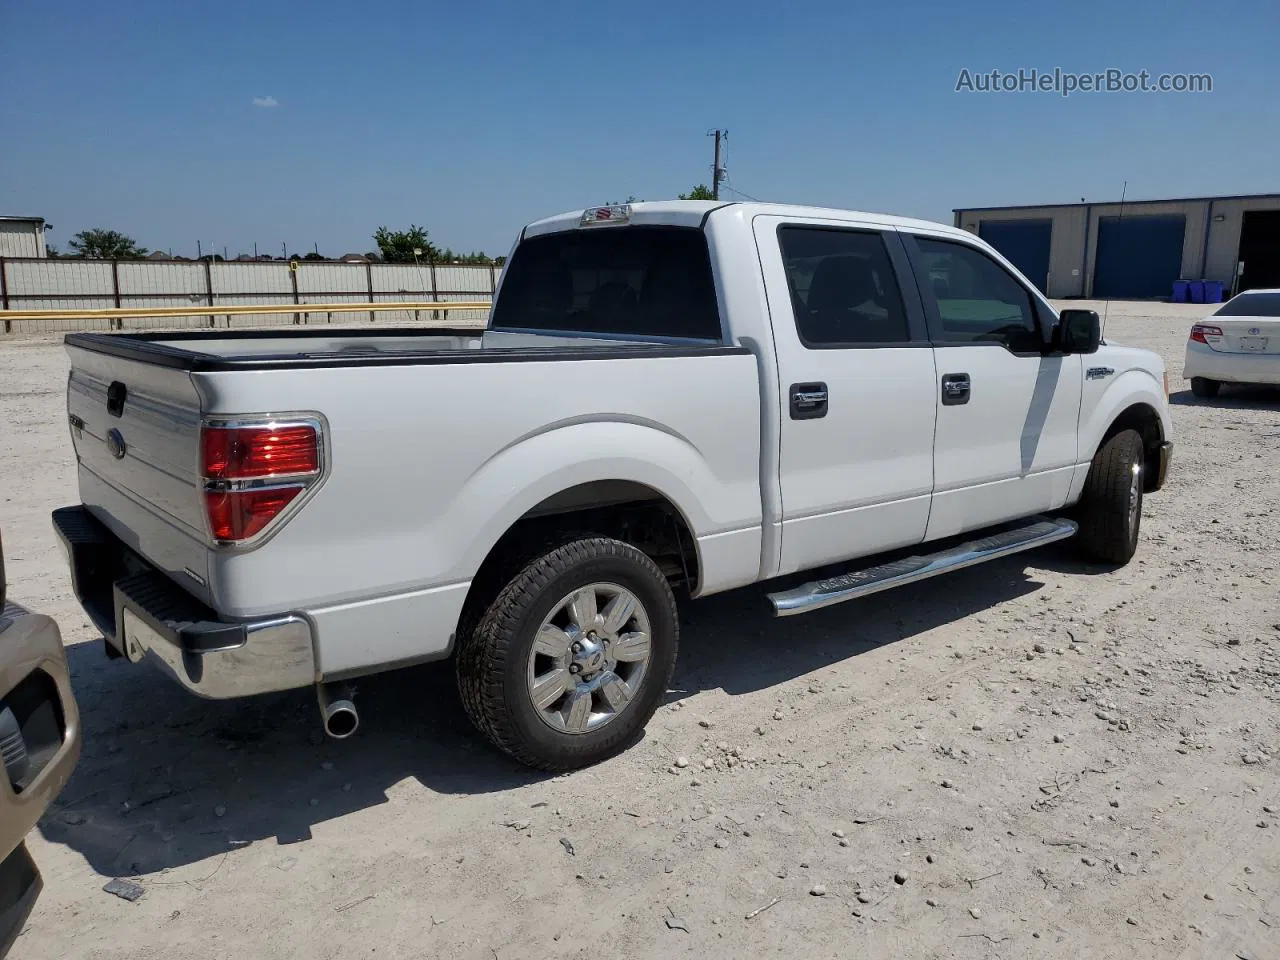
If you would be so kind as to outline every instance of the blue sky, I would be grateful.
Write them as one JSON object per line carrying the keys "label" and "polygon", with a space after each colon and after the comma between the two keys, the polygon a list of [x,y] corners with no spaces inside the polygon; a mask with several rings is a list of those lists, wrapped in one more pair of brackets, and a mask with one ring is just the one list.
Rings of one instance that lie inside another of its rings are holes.
{"label": "blue sky", "polygon": [[[126,231],[145,246],[193,255],[197,241],[229,253],[312,249],[331,254],[370,249],[375,226],[421,223],[442,246],[504,253],[522,223],[562,210],[634,196],[659,200],[710,180],[711,127],[728,128],[729,186],[762,199],[805,202],[949,220],[953,206],[1115,199],[1128,179],[1130,198],[1280,191],[1279,5],[1274,0],[1010,2],[699,2],[360,3],[317,0],[295,4],[0,0],[0,214],[45,215],[59,248],[79,229],[99,225]],[[960,69],[1015,71],[1019,68],[1211,73],[1213,94],[977,94],[954,92]]]}

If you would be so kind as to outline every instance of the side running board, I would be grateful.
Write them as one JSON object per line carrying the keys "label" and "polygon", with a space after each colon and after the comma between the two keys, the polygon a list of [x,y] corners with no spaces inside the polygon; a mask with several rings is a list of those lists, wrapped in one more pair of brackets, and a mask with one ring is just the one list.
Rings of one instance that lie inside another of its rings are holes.
{"label": "side running board", "polygon": [[1028,525],[965,543],[933,554],[909,557],[873,567],[810,583],[789,590],[768,594],[778,617],[805,613],[1034,548],[1071,537],[1077,532],[1078,526],[1074,521],[1055,518],[1039,518]]}

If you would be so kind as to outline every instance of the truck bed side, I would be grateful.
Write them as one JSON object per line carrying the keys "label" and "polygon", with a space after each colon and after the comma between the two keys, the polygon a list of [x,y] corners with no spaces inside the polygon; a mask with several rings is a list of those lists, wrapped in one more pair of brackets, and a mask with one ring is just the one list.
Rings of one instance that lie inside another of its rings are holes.
{"label": "truck bed side", "polygon": [[269,378],[231,371],[192,375],[207,414],[280,409],[325,411],[332,468],[313,500],[259,550],[211,554],[210,581],[216,609],[240,617],[272,612],[283,602],[310,615],[316,627],[322,674],[425,656],[446,650],[472,576],[506,529],[545,500],[584,484],[617,479],[650,487],[682,513],[698,544],[703,592],[751,582],[758,572],[760,532],[758,396],[754,359],[742,348],[714,348],[605,360],[554,360],[275,371]]}

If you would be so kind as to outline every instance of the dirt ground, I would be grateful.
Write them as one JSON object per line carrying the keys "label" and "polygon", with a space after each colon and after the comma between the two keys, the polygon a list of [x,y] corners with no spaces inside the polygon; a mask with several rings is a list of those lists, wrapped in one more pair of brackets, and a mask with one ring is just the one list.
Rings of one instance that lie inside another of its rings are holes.
{"label": "dirt ground", "polygon": [[[237,702],[199,702],[155,672],[104,658],[101,643],[75,604],[47,514],[77,499],[63,400],[66,358],[54,340],[0,341],[0,513],[13,599],[57,617],[64,631],[86,733],[83,761],[57,804],[29,839],[47,887],[13,954],[17,960],[255,958],[825,957],[1280,957],[1280,391],[1225,390],[1217,401],[1195,401],[1180,376],[1187,327],[1205,308],[1111,304],[1107,333],[1161,351],[1170,368],[1177,444],[1169,486],[1147,500],[1139,557],[1119,571],[1078,564],[1065,544],[786,621],[769,618],[762,588],[747,589],[687,606],[675,686],[638,746],[597,768],[549,779],[506,762],[468,728],[444,664],[371,679],[360,685],[363,729],[350,741],[325,741],[308,691]],[[135,878],[147,892],[134,904],[101,891],[109,877]]]}

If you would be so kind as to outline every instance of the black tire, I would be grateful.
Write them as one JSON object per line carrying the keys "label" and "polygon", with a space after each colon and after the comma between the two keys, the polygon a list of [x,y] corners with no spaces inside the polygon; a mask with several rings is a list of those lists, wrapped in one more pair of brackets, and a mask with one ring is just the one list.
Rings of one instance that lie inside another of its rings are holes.
{"label": "black tire", "polygon": [[1201,377],[1193,377],[1191,380],[1191,388],[1194,396],[1205,399],[1210,399],[1217,396],[1220,390],[1221,382]]}
{"label": "black tire", "polygon": [[[458,638],[457,677],[461,700],[474,725],[497,747],[524,765],[550,771],[564,771],[591,765],[619,753],[635,742],[659,705],[671,679],[677,655],[679,626],[675,599],[665,576],[648,556],[628,544],[608,538],[584,538],[556,547],[530,561],[500,590],[468,635]],[[637,597],[649,619],[651,651],[646,669],[627,706],[600,728],[579,733],[560,732],[544,722],[530,696],[526,672],[536,634],[543,622],[571,592],[594,583],[618,584]]]}
{"label": "black tire", "polygon": [[1145,464],[1142,438],[1135,430],[1123,430],[1108,438],[1095,454],[1077,511],[1080,529],[1077,538],[1078,547],[1088,559],[1120,565],[1127,563],[1136,552],[1141,520]]}

